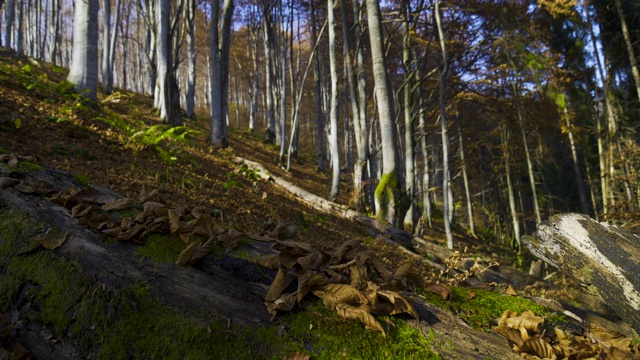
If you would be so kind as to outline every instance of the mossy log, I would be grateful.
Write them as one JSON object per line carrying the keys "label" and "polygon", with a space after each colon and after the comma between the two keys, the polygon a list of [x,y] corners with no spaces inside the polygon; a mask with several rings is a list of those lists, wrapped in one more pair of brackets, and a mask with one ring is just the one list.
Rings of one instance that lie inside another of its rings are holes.
{"label": "mossy log", "polygon": [[541,224],[533,236],[523,236],[523,242],[535,256],[582,282],[589,291],[598,294],[636,333],[640,335],[640,238],[623,228],[598,222],[585,215],[570,213],[556,215]]}

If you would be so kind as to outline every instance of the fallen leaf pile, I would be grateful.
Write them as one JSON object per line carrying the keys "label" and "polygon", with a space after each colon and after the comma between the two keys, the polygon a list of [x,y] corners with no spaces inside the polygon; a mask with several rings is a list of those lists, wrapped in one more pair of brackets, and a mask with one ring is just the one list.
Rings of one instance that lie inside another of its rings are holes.
{"label": "fallen leaf pile", "polygon": [[[321,299],[325,308],[335,311],[341,317],[361,322],[365,327],[385,334],[384,329],[373,315],[393,315],[403,313],[408,314],[417,319],[418,315],[409,300],[400,293],[404,290],[411,290],[418,286],[424,287],[424,280],[415,272],[412,263],[407,263],[392,272],[385,268],[380,260],[368,252],[359,240],[350,240],[342,244],[335,253],[320,251],[310,244],[288,240],[276,240],[272,246],[280,253],[266,261],[261,261],[260,264],[278,271],[265,298],[268,311],[275,316],[278,311],[290,311],[310,293]],[[296,280],[298,285],[291,286]],[[292,291],[286,292],[291,287]]]}
{"label": "fallen leaf pile", "polygon": [[506,338],[510,346],[526,359],[622,359],[640,359],[640,349],[638,345],[634,345],[633,340],[615,331],[608,330],[596,324],[590,324],[584,334],[577,334],[565,328],[556,327],[551,331],[546,331],[545,318],[537,316],[529,311],[523,313],[519,315],[513,311],[507,310],[498,321],[498,325],[493,329]]}

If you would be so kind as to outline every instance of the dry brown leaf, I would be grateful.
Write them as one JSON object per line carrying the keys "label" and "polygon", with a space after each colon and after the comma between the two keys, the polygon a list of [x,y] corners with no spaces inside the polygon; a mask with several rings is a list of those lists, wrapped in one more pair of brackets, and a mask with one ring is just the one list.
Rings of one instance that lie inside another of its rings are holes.
{"label": "dry brown leaf", "polygon": [[505,294],[513,296],[518,296],[518,294],[514,287],[512,285],[508,285],[507,289],[505,290]]}
{"label": "dry brown leaf", "polygon": [[558,353],[563,355],[566,358],[577,358],[579,354],[582,358],[589,358],[596,357],[598,353],[597,348],[591,344],[591,342],[582,337],[577,337],[569,333],[565,333],[564,331],[556,327],[554,331],[557,337],[557,343],[555,347]]}
{"label": "dry brown leaf", "polygon": [[493,330],[504,337],[512,348],[515,346],[521,346],[524,341],[519,330],[510,328],[503,325],[493,327]]}
{"label": "dry brown leaf", "polygon": [[288,294],[283,294],[273,303],[274,305],[274,310],[281,311],[291,311],[296,304],[297,298],[297,294],[298,293],[295,292]]}
{"label": "dry brown leaf", "polygon": [[323,276],[313,271],[309,271],[305,273],[298,276],[298,283],[297,298],[298,302],[301,302],[308,292],[316,289],[322,287],[327,284],[327,279]]}
{"label": "dry brown leaf", "polygon": [[338,284],[347,282],[347,280],[344,276],[337,272],[331,269],[325,268],[322,270],[326,277],[327,276],[330,283]]}
{"label": "dry brown leaf", "polygon": [[176,260],[176,264],[183,266],[187,265],[193,254],[196,250],[202,243],[201,241],[195,241],[197,242],[190,243],[185,250],[182,251],[179,256],[177,262]]}
{"label": "dry brown leaf", "polygon": [[302,353],[294,352],[284,356],[282,360],[308,360],[310,359],[310,355]]}
{"label": "dry brown leaf", "polygon": [[473,290],[469,291],[469,292],[466,297],[466,300],[470,300],[474,299],[477,295],[478,294],[474,291]]}
{"label": "dry brown leaf", "polygon": [[377,272],[382,279],[386,282],[390,281],[392,277],[392,273],[388,270],[386,268],[382,262],[378,259],[376,257],[370,256],[368,260],[368,261],[376,272]]}
{"label": "dry brown leaf", "polygon": [[0,189],[5,189],[16,185],[20,183],[20,180],[8,177],[0,177]]}
{"label": "dry brown leaf", "polygon": [[271,234],[272,237],[279,240],[292,240],[296,238],[298,226],[296,224],[284,221],[280,221],[272,231]]}
{"label": "dry brown leaf", "polygon": [[143,185],[140,196],[139,197],[139,201],[142,203],[147,202],[152,200],[157,201],[161,200],[160,199],[159,193],[158,189],[155,189],[150,192],[147,192],[144,186],[145,185]]}
{"label": "dry brown leaf", "polygon": [[279,298],[282,293],[291,283],[295,278],[295,277],[287,273],[284,268],[280,267],[265,297],[265,301],[270,301],[272,302]]}
{"label": "dry brown leaf", "polygon": [[144,226],[142,225],[135,225],[127,230],[121,229],[121,231],[116,238],[117,241],[127,241],[131,240],[144,230]]}
{"label": "dry brown leaf", "polygon": [[135,200],[131,198],[122,198],[115,200],[106,204],[102,206],[102,210],[109,211],[121,211],[128,210],[134,207],[135,205]]}
{"label": "dry brown leaf", "polygon": [[440,295],[443,299],[448,300],[452,299],[453,293],[449,286],[445,284],[441,284],[431,283],[432,284],[427,284],[424,289],[433,293]]}
{"label": "dry brown leaf", "polygon": [[217,235],[219,231],[218,227],[215,222],[213,218],[208,215],[204,214],[200,214],[198,218],[187,223],[187,228],[189,232],[193,232],[195,234],[203,236],[207,238]]}
{"label": "dry brown leaf", "polygon": [[349,273],[351,281],[350,280],[350,285],[357,289],[362,290],[367,288],[367,284],[368,276],[367,268],[365,266],[358,264],[349,267]]}
{"label": "dry brown leaf", "polygon": [[31,241],[36,243],[47,249],[52,250],[60,246],[67,240],[68,232],[64,232],[54,227],[48,230],[45,234]]}
{"label": "dry brown leaf", "polygon": [[97,214],[89,214],[88,216],[82,217],[79,221],[80,224],[96,229],[96,230],[100,230],[106,227],[111,227],[107,225],[111,223],[110,217],[106,214]]}
{"label": "dry brown leaf", "polygon": [[19,161],[17,156],[12,154],[11,154],[9,159],[7,162],[7,163],[10,168],[14,168],[18,165]]}
{"label": "dry brown leaf", "polygon": [[327,261],[322,253],[316,251],[303,256],[297,258],[296,262],[298,265],[298,270],[297,268],[298,273],[304,273],[310,270],[317,270]]}
{"label": "dry brown leaf", "polygon": [[521,346],[516,347],[516,350],[522,353],[524,353],[537,356],[544,359],[554,360],[558,358],[552,346],[538,336],[525,340]]}
{"label": "dry brown leaf", "polygon": [[348,304],[355,305],[366,304],[367,300],[360,291],[349,285],[343,284],[327,284],[320,290],[313,291],[314,295],[320,297],[323,301],[325,308],[330,309],[334,309],[339,304]]}
{"label": "dry brown leaf", "polygon": [[378,322],[369,312],[364,309],[360,307],[353,306],[349,304],[344,303],[336,304],[336,311],[338,315],[346,319],[352,320],[356,320],[360,322],[365,325],[365,328],[381,332],[385,337],[386,334],[382,327]]}
{"label": "dry brown leaf", "polygon": [[205,257],[210,253],[217,243],[216,238],[212,237],[200,246],[195,249],[190,258],[189,261],[190,264],[194,264],[201,259]]}
{"label": "dry brown leaf", "polygon": [[80,204],[75,205],[71,210],[71,214],[73,218],[79,218],[87,216],[89,213],[94,211],[98,208],[93,205],[88,206],[85,204],[80,203]]}
{"label": "dry brown leaf", "polygon": [[519,315],[515,312],[507,309],[498,322],[498,326],[506,326],[510,328],[519,330],[521,332],[523,340],[527,340],[531,335],[542,334],[545,318],[537,316],[532,311],[527,311]]}
{"label": "dry brown leaf", "polygon": [[232,251],[239,243],[243,238],[244,234],[234,229],[230,229],[225,232],[217,236],[217,240],[222,243],[225,247],[226,253]]}
{"label": "dry brown leaf", "polygon": [[179,235],[179,236],[182,241],[186,244],[188,244],[190,243],[190,239],[193,234],[192,232],[184,232]]}
{"label": "dry brown leaf", "polygon": [[405,313],[410,315],[417,319],[418,319],[418,314],[408,300],[401,295],[393,291],[377,289],[376,294],[378,297],[378,304],[382,298],[382,300],[389,303],[393,305],[393,310],[385,315],[394,315],[400,313]]}
{"label": "dry brown leaf", "polygon": [[343,259],[350,260],[355,257],[355,253],[350,256],[348,256],[351,251],[360,247],[362,242],[362,241],[357,239],[353,239],[345,242],[339,247],[335,255],[335,257],[338,261],[342,261]]}
{"label": "dry brown leaf", "polygon": [[168,220],[171,234],[174,235],[180,230],[180,220],[181,216],[177,213],[175,209],[169,209],[167,213]]}
{"label": "dry brown leaf", "polygon": [[627,337],[620,333],[616,331],[606,329],[599,325],[595,323],[590,323],[588,327],[588,335],[599,342],[603,344],[608,348],[613,346],[622,350],[630,350],[633,343],[632,339]]}

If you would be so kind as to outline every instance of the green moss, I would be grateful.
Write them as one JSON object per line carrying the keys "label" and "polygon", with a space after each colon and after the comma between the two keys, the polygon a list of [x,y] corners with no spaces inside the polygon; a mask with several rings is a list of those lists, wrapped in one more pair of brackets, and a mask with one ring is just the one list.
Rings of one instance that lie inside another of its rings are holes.
{"label": "green moss", "polygon": [[564,319],[561,316],[555,315],[547,308],[527,299],[520,297],[499,294],[495,292],[477,289],[473,290],[477,295],[468,301],[467,297],[472,290],[458,287],[452,287],[453,293],[453,297],[451,301],[444,300],[441,296],[427,291],[422,290],[418,291],[424,296],[426,301],[444,309],[452,312],[463,319],[472,326],[479,329],[488,330],[494,325],[496,325],[496,320],[502,316],[505,310],[511,310],[520,313],[529,310],[539,316],[549,316],[548,320],[552,325]]}
{"label": "green moss", "polygon": [[33,173],[39,171],[43,171],[44,167],[28,161],[20,161],[17,166],[15,170],[15,172],[26,174]]}
{"label": "green moss", "polygon": [[80,174],[72,174],[73,178],[82,186],[87,187],[91,185],[93,181],[92,180],[88,175]]}
{"label": "green moss", "polygon": [[383,174],[378,185],[375,190],[375,197],[377,205],[380,207],[376,213],[376,217],[378,221],[385,221],[389,210],[389,204],[393,204],[396,209],[397,207],[395,203],[396,201],[394,194],[394,191],[397,190],[397,176],[394,170],[392,172]]}
{"label": "green moss", "polygon": [[145,244],[137,248],[136,252],[144,258],[150,258],[155,261],[174,263],[178,260],[178,255],[186,248],[185,243],[177,236],[166,234],[152,234],[145,239]]}
{"label": "green moss", "polygon": [[[39,249],[27,240],[44,231],[44,226],[21,213],[3,210],[0,214],[0,275],[0,313],[5,312],[18,300],[32,302],[32,308],[39,310],[35,319],[51,326],[56,336],[62,336],[70,333],[87,351],[91,351],[96,359],[209,359],[213,357],[220,359],[267,358],[284,353],[284,345],[278,342],[275,328],[267,328],[260,331],[239,327],[227,328],[226,324],[212,322],[207,324],[192,318],[186,317],[160,304],[149,296],[149,284],[134,284],[120,291],[112,289],[94,280],[75,263],[44,249]],[[258,344],[259,339],[272,339],[271,343]]]}
{"label": "green moss", "polygon": [[313,359],[440,359],[439,355],[432,350],[430,345],[433,339],[425,337],[417,330],[401,320],[392,318],[393,326],[387,327],[384,319],[378,319],[383,325],[387,334],[386,338],[378,332],[364,329],[363,325],[358,322],[341,319],[334,313],[324,309],[321,302],[317,301],[313,309],[291,314],[285,317],[287,323],[291,325],[286,337],[297,340],[289,349],[313,354]]}

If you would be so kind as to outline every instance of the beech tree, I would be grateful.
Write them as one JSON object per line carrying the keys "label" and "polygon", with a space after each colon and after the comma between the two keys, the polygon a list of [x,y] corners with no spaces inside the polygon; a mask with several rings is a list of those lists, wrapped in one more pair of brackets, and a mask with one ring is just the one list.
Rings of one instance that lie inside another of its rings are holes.
{"label": "beech tree", "polygon": [[166,0],[157,0],[156,9],[156,15],[157,31],[156,42],[157,60],[158,68],[156,86],[158,93],[160,116],[161,120],[172,126],[177,126],[181,124],[180,105],[178,94],[178,89],[175,76],[173,61],[172,50],[170,18],[170,1]]}
{"label": "beech tree", "polygon": [[97,100],[98,66],[98,0],[76,0],[75,3],[73,35],[73,45],[72,56],[69,74],[67,80],[75,85],[76,90],[81,94],[92,100]]}

